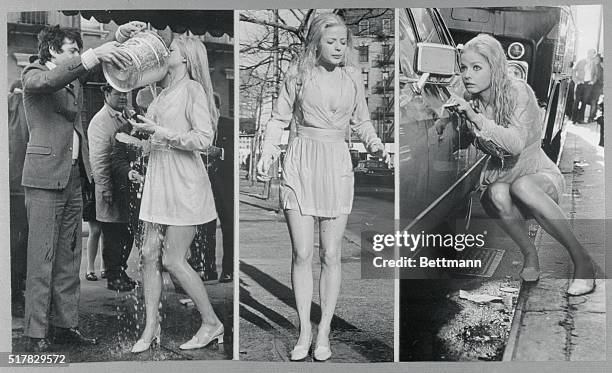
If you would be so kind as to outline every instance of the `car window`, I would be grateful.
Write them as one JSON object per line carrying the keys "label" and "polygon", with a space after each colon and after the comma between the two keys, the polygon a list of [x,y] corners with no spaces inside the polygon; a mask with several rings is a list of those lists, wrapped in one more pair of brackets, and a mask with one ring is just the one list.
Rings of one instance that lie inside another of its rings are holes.
{"label": "car window", "polygon": [[[420,77],[416,73],[413,65],[417,42],[424,42],[442,44],[448,44],[441,37],[436,26],[434,15],[426,8],[410,8],[408,9],[402,9],[399,13],[400,43],[400,66],[403,77],[409,80],[415,80]],[[430,77],[428,82],[448,83],[449,79],[438,77]]]}
{"label": "car window", "polygon": [[400,46],[399,50],[400,52],[399,56],[402,75],[408,78],[417,79],[418,77],[413,68],[414,55],[416,48],[416,44],[418,40],[414,29],[408,16],[408,10],[402,8],[399,13]]}
{"label": "car window", "polygon": [[411,9],[419,37],[419,41],[424,42],[433,43],[444,44],[439,35],[432,19],[431,15],[426,8],[413,8]]}

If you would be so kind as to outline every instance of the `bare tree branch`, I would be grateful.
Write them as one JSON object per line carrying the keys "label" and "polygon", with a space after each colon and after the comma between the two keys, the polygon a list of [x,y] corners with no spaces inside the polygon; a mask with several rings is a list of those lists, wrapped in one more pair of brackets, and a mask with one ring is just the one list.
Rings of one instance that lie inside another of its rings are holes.
{"label": "bare tree branch", "polygon": [[248,22],[265,26],[269,26],[279,28],[293,33],[298,34],[298,28],[297,28],[280,23],[273,22],[252,17],[246,15],[242,13],[240,15],[240,20],[246,22]]}

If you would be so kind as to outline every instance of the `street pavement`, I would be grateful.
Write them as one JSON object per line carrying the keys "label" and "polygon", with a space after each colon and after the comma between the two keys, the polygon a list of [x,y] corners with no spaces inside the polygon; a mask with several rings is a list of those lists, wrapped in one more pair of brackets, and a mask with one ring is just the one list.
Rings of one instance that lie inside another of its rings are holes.
{"label": "street pavement", "polygon": [[[488,278],[468,277],[434,281],[403,280],[400,284],[400,361],[517,360],[527,361],[550,360],[601,360],[605,358],[605,292],[603,280],[598,280],[596,293],[586,296],[568,298],[565,294],[572,273],[571,262],[566,250],[541,229],[533,219],[528,222],[530,234],[537,247],[543,272],[541,280],[534,286],[519,283],[523,257],[518,247],[484,211],[478,200],[474,199],[470,232],[475,233],[487,232],[486,247],[505,251],[493,277]],[[599,275],[603,278],[604,258],[604,169],[603,148],[598,146],[599,132],[595,123],[584,125],[569,125],[560,167],[566,179],[566,190],[561,199],[561,205],[579,240],[589,252],[598,266]],[[506,296],[499,289],[521,287],[519,297],[514,296],[511,310],[500,308],[495,304],[478,304],[460,298],[459,290],[494,296]]]}
{"label": "street pavement", "polygon": [[[176,292],[168,274],[163,272],[163,290],[161,304],[161,346],[139,354],[133,354],[129,351],[140,335],[144,324],[143,290],[141,286],[131,292],[120,293],[106,289],[106,280],[90,281],[85,280],[87,260],[86,246],[87,228],[84,222],[82,261],[80,271],[81,282],[79,316],[80,328],[88,335],[98,339],[98,345],[86,346],[53,345],[55,350],[67,353],[70,362],[145,360],[213,360],[232,359],[233,291],[233,283],[220,284],[216,280],[204,283],[216,313],[225,325],[225,344],[214,343],[204,348],[187,351],[180,350],[179,345],[189,340],[198,329],[201,322],[200,316],[193,305],[185,306],[178,301],[189,297]],[[13,317],[13,352],[24,351],[26,339],[23,335],[23,318]],[[134,279],[142,281],[139,271],[139,259],[137,250],[133,250],[128,262],[128,275]],[[221,230],[217,227],[217,268],[220,273],[222,254],[222,241]],[[95,269],[99,269],[100,253],[98,253]]]}
{"label": "street pavement", "polygon": [[[240,360],[271,361],[288,361],[289,351],[293,348],[298,336],[298,323],[290,277],[291,247],[286,223],[278,203],[277,185],[273,185],[270,200],[260,198],[262,188],[260,184],[252,186],[242,176],[240,202]],[[361,280],[359,234],[363,230],[381,229],[393,223],[393,191],[388,189],[367,187],[361,189],[357,186],[353,209],[344,239],[342,253],[342,287],[333,321],[331,334],[332,362],[369,362],[393,360],[393,315],[394,303],[393,280]],[[316,254],[318,238],[315,237],[315,254],[313,260],[314,294],[311,317],[314,332],[320,317],[318,290],[320,269],[320,261]]]}
{"label": "street pavement", "polygon": [[574,125],[568,124],[564,150],[559,166],[565,177],[566,187],[561,206],[570,222],[577,237],[592,257],[597,269],[596,289],[592,294],[576,297],[567,297],[565,293],[573,272],[567,251],[542,229],[537,232],[536,240],[542,272],[541,279],[533,286],[523,285],[519,298],[513,328],[503,360],[536,361],[601,361],[606,359],[606,336],[605,265],[605,199],[604,154],[603,147],[598,147],[599,131],[596,123]]}

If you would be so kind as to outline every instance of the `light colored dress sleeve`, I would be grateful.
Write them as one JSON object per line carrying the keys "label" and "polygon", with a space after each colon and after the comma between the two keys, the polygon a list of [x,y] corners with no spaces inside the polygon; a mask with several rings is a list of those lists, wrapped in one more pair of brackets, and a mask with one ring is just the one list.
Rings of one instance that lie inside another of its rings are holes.
{"label": "light colored dress sleeve", "polygon": [[288,72],[286,77],[282,84],[276,103],[274,105],[271,117],[268,122],[266,128],[262,148],[262,154],[270,154],[276,159],[281,152],[278,145],[281,143],[283,131],[290,125],[294,110],[294,105],[296,97],[296,85],[297,79],[292,73]]}
{"label": "light colored dress sleeve", "polygon": [[513,94],[517,97],[514,113],[511,121],[507,127],[496,124],[494,120],[486,118],[484,115],[480,114],[483,119],[481,129],[475,131],[477,137],[492,141],[515,156],[520,154],[527,145],[527,140],[529,136],[530,127],[539,122],[540,112],[534,94],[526,83],[520,82],[515,87]]}
{"label": "light colored dress sleeve", "polygon": [[194,81],[190,81],[187,86],[186,107],[186,111],[185,115],[191,126],[191,130],[187,132],[178,132],[165,127],[158,127],[156,131],[153,135],[153,141],[164,143],[171,147],[183,150],[204,152],[212,143],[214,138],[214,128],[208,106],[208,102],[205,91],[201,85]]}
{"label": "light colored dress sleeve", "polygon": [[356,87],[356,104],[350,120],[351,129],[355,132],[359,138],[364,144],[368,152],[372,153],[372,146],[383,143],[376,133],[371,121],[369,111],[365,97],[365,92],[363,82],[359,72],[355,69],[347,69]]}

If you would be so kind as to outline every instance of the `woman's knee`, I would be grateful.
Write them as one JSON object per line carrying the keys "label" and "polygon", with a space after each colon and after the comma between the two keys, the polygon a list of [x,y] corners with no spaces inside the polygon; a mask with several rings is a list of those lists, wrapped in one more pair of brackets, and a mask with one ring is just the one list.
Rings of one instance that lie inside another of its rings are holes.
{"label": "woman's knee", "polygon": [[102,232],[101,227],[98,223],[91,223],[90,221],[89,226],[89,236],[93,238],[99,238]]}
{"label": "woman's knee", "polygon": [[521,177],[516,180],[511,184],[510,189],[510,194],[518,198],[522,201],[526,201],[530,195],[534,190],[534,186],[527,177]]}
{"label": "woman's knee", "polygon": [[159,248],[154,245],[148,245],[144,244],[142,247],[141,252],[141,256],[143,264],[154,264],[158,262],[159,258]]}
{"label": "woman's knee", "polygon": [[322,265],[329,266],[339,266],[341,261],[341,251],[339,247],[338,248],[334,247],[335,248],[326,248],[320,251],[320,258]]}
{"label": "woman's knee", "polygon": [[294,265],[310,265],[312,261],[312,248],[302,247],[298,248],[294,248],[293,250],[293,254],[292,258]]}
{"label": "woman's knee", "polygon": [[150,264],[155,263],[159,260],[161,243],[154,234],[148,234],[144,239],[141,249],[141,257],[144,264]]}
{"label": "woman's knee", "polygon": [[492,184],[487,190],[484,197],[489,205],[494,208],[499,212],[505,212],[511,209],[512,203],[511,194],[510,196],[508,185],[499,183],[500,184]]}
{"label": "woman's knee", "polygon": [[180,257],[174,253],[169,253],[165,251],[162,254],[162,264],[169,272],[173,274],[179,271],[183,266],[187,264],[185,257]]}

